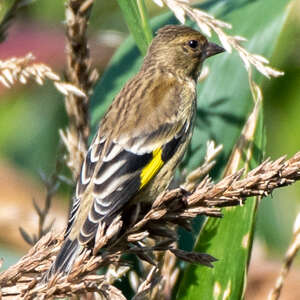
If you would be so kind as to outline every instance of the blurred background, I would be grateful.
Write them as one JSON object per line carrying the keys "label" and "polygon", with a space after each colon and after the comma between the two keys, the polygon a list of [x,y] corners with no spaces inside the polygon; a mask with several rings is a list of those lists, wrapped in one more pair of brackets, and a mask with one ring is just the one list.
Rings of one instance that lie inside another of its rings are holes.
{"label": "blurred background", "polygon": [[[17,261],[30,247],[21,236],[19,230],[20,226],[30,234],[37,233],[38,218],[31,201],[43,203],[46,193],[43,177],[50,177],[54,171],[56,158],[60,154],[58,129],[66,127],[67,121],[62,94],[58,93],[51,82],[47,82],[42,87],[33,82],[24,86],[16,84],[10,90],[0,84],[0,257],[4,258],[2,270]],[[300,150],[300,117],[300,8],[289,18],[271,61],[272,66],[284,71],[286,76],[268,81],[263,88],[264,92],[264,109],[267,134],[267,145],[266,156],[274,159],[286,154],[288,157]],[[250,271],[248,299],[265,299],[266,293],[273,284],[286,250],[291,239],[293,222],[300,209],[300,183],[278,190],[270,197],[262,201],[258,211],[255,242]],[[20,10],[8,33],[6,41],[0,45],[0,60],[24,56],[29,52],[33,53],[37,62],[42,62],[50,66],[58,74],[63,75],[65,61],[64,42],[64,3],[60,0],[37,1]],[[129,33],[116,1],[98,1],[94,7],[89,26],[89,38],[92,59],[101,75],[115,50]],[[55,197],[48,219],[49,223],[55,219],[54,228],[59,231],[64,227],[68,211],[68,200],[73,187],[67,184],[62,184]],[[300,299],[300,289],[299,285],[300,271],[298,258],[284,289],[283,299]],[[145,1],[152,17],[164,11],[150,1]],[[2,16],[11,2],[2,0],[0,4],[0,15]]]}

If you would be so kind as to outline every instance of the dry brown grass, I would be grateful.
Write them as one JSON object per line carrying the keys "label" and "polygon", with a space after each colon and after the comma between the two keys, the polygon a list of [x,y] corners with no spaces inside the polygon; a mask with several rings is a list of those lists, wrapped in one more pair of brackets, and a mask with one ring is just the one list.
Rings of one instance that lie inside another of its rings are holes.
{"label": "dry brown grass", "polygon": [[[105,247],[101,255],[94,256],[88,251],[84,251],[77,260],[71,273],[67,275],[58,274],[46,286],[39,283],[43,272],[48,269],[62,241],[62,234],[49,233],[44,237],[16,264],[0,275],[0,284],[2,288],[2,297],[20,297],[24,299],[44,299],[54,297],[65,297],[74,294],[79,295],[87,292],[97,292],[103,295],[110,293],[122,293],[110,284],[120,275],[114,270],[114,277],[110,272],[103,275],[94,275],[100,267],[111,265],[126,267],[126,262],[122,262],[121,255],[125,253],[133,253],[153,266],[151,276],[147,277],[145,283],[139,286],[138,291],[142,296],[150,291],[149,287],[155,285],[160,279],[160,272],[157,271],[158,263],[155,256],[158,251],[170,251],[177,257],[188,262],[198,263],[211,266],[216,259],[207,254],[188,252],[174,248],[174,243],[177,239],[176,229],[179,225],[189,229],[191,220],[198,215],[205,215],[211,217],[222,217],[220,207],[242,205],[247,197],[258,196],[268,196],[274,189],[288,185],[300,179],[300,152],[287,160],[283,157],[275,161],[267,160],[242,178],[243,172],[242,170],[221,180],[215,185],[207,175],[191,194],[179,188],[167,192],[156,199],[148,213],[142,216],[137,213],[136,221],[120,236],[116,239],[112,239],[119,231],[122,225],[122,220],[118,216],[106,231],[99,229],[96,246],[97,249]],[[120,274],[127,272],[129,268],[125,268]]]}

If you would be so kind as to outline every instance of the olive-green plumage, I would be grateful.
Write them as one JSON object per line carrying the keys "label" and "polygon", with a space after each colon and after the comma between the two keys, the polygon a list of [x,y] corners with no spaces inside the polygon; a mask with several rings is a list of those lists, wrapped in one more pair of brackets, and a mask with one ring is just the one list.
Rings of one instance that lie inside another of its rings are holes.
{"label": "olive-green plumage", "polygon": [[92,247],[99,223],[104,222],[108,225],[114,217],[118,213],[129,203],[144,201],[154,201],[157,196],[167,188],[191,138],[196,109],[196,82],[201,70],[203,61],[208,57],[224,51],[221,47],[209,42],[202,34],[188,27],[182,26],[169,25],[160,29],[151,44],[139,73],[127,83],[116,97],[100,124],[99,129],[91,144],[83,164],[80,177],[77,183],[68,225],[65,235],[65,241],[53,265],[49,271],[47,277],[56,272],[69,272],[71,268],[75,258],[83,247]]}

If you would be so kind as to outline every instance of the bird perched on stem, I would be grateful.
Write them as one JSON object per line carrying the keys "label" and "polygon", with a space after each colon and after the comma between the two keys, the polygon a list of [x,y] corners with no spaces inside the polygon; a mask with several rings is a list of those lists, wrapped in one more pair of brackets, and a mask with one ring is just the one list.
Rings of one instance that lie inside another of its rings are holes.
{"label": "bird perched on stem", "polygon": [[116,97],[99,125],[99,129],[90,146],[82,165],[81,173],[78,179],[63,244],[55,260],[46,277],[50,278],[56,272],[69,273],[76,257],[84,247],[93,248],[98,227],[101,222],[108,226],[117,214],[129,204],[143,201],[150,202],[155,200],[157,196],[167,188],[174,174],[176,167],[183,156],[192,136],[196,110],[196,82],[205,59],[224,51],[222,47],[208,41],[201,33],[185,26],[168,25],[160,29],[150,45],[142,66],[138,74],[128,81]]}

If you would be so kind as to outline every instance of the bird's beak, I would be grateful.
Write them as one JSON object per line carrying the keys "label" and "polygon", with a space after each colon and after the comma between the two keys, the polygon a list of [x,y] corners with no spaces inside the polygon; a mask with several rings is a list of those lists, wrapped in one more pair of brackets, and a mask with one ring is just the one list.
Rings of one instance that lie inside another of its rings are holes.
{"label": "bird's beak", "polygon": [[211,57],[209,56],[213,56],[220,53],[224,52],[225,50],[224,48],[214,43],[210,42],[209,42],[206,48],[205,54],[206,52],[206,58]]}

